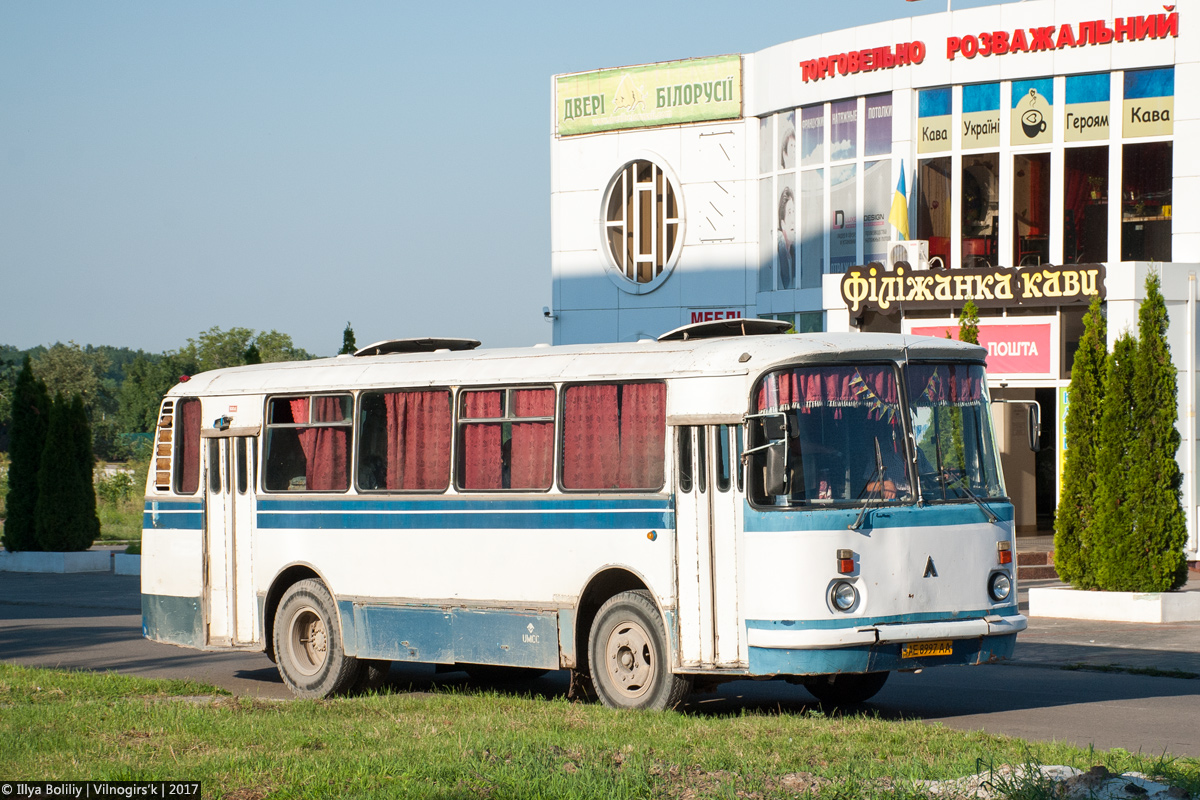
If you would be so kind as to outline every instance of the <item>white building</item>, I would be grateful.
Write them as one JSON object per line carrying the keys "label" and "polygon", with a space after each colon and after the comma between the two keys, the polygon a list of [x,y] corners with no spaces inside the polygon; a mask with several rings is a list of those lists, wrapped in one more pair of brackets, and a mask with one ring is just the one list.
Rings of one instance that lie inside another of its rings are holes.
{"label": "white building", "polygon": [[[1200,85],[1200,30],[1190,19],[1195,8],[1125,0],[1038,0],[896,20],[800,39],[751,53],[555,76],[552,86],[552,316],[555,343],[636,340],[702,319],[750,316],[790,319],[798,330],[891,330],[943,334],[968,297],[982,308],[981,342],[989,346],[989,373],[1000,397],[1040,401],[1048,447],[1036,458],[1023,449],[1023,417],[998,412],[1019,533],[1047,530],[1057,499],[1061,434],[1070,366],[1088,299],[1097,292],[1107,301],[1110,341],[1134,322],[1147,270],[1160,269],[1171,313],[1171,347],[1180,375],[1180,424],[1191,559],[1197,559],[1196,431],[1196,277],[1200,272],[1200,94],[1174,88]],[[900,181],[906,190],[909,239],[925,243],[894,254],[890,209]],[[891,269],[902,256],[909,269]]]}

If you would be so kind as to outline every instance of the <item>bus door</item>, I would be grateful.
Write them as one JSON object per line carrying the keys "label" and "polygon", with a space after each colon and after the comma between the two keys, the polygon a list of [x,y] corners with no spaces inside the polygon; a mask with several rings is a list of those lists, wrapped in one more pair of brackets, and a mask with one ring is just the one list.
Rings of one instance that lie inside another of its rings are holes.
{"label": "bus door", "polygon": [[257,435],[240,435],[257,430],[205,430],[205,485],[206,489],[205,582],[204,596],[208,643],[227,645],[250,644],[256,641],[257,612],[252,572],[252,536],[254,523]]}
{"label": "bus door", "polygon": [[738,621],[737,531],[741,525],[742,493],[738,478],[736,423],[676,426],[676,569],[678,621],[681,666],[689,667],[734,667],[745,664],[741,628]]}

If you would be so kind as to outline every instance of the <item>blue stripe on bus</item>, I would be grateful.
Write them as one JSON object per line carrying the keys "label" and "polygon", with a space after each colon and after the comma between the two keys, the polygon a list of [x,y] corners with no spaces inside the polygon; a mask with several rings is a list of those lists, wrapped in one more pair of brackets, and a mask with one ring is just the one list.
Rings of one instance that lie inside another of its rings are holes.
{"label": "blue stripe on bus", "polygon": [[826,675],[840,672],[853,673],[932,668],[936,666],[985,664],[1012,657],[1017,634],[954,640],[951,655],[903,658],[901,643],[840,648],[805,650],[748,647],[749,671],[751,675]]}
{"label": "blue stripe on bus", "polygon": [[143,530],[202,530],[204,526],[204,502],[198,499],[155,499],[146,501],[144,507]]}
{"label": "blue stripe on bus", "polygon": [[526,530],[549,529],[627,529],[631,528],[674,529],[674,516],[672,512],[621,512],[609,513],[587,512],[577,513],[535,512],[493,513],[487,512],[449,513],[361,513],[348,512],[302,513],[264,513],[260,511],[256,519],[258,529],[346,529],[351,530],[374,529],[511,529]]}
{"label": "blue stripe on bus", "polygon": [[[937,527],[984,523],[987,518],[979,507],[969,501],[963,504],[953,504],[918,507],[914,505],[872,507],[863,517],[862,530],[898,528]],[[744,516],[744,530],[749,532],[844,531],[858,519],[861,508],[812,509],[783,511],[755,509],[746,504]],[[992,502],[987,505],[1001,522],[1011,522],[1014,517],[1012,504],[1007,502]]]}
{"label": "blue stripe on bus", "polygon": [[953,612],[926,612],[870,617],[844,617],[832,619],[814,620],[746,620],[747,629],[768,630],[830,630],[902,623],[944,622],[983,618],[987,616],[1014,616],[1019,613],[1018,608],[1014,603],[1006,606]]}

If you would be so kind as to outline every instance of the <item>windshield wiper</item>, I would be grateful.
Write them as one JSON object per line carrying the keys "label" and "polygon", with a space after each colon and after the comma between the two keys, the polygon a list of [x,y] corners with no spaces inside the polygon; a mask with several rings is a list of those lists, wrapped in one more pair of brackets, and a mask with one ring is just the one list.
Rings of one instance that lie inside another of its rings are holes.
{"label": "windshield wiper", "polygon": [[[872,479],[878,478],[875,491],[879,494],[875,506],[881,505],[884,501],[883,494],[886,468],[883,464],[878,437],[874,438],[875,460],[875,470],[864,486],[863,491],[864,493],[871,484]],[[871,506],[869,494],[855,522],[849,525],[847,529],[858,531],[864,522],[865,514]]]}
{"label": "windshield wiper", "polygon": [[990,523],[996,523],[999,517],[985,504],[983,500],[976,495],[969,487],[966,474],[958,477],[958,480],[951,483],[951,485],[964,491],[969,498],[977,504],[987,517]]}

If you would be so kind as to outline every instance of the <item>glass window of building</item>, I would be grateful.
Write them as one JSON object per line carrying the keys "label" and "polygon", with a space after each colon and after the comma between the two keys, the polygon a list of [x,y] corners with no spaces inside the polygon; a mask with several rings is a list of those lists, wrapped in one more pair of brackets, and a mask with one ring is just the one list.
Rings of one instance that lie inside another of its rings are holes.
{"label": "glass window of building", "polygon": [[668,263],[672,261],[681,242],[679,236],[680,218],[676,190],[658,165],[646,160],[637,160],[626,165],[614,178],[608,192],[605,223],[610,254],[618,271],[631,281],[638,284],[650,283],[661,275]]}
{"label": "glass window of building", "polygon": [[1050,172],[1051,158],[1049,153],[1015,154],[1013,178],[1014,193],[1013,206],[1013,260],[1019,266],[1041,265],[1049,262],[1050,204]]}
{"label": "glass window of building", "polygon": [[1125,261],[1171,261],[1172,179],[1172,142],[1149,142],[1123,145],[1123,167],[1121,205],[1121,259]]}
{"label": "glass window of building", "polygon": [[964,266],[996,266],[1000,228],[999,205],[999,171],[1000,157],[998,153],[981,153],[963,157],[961,189],[962,259]]}
{"label": "glass window of building", "polygon": [[825,271],[825,221],[824,210],[825,190],[823,169],[812,169],[801,172],[800,182],[801,202],[801,243],[800,248],[801,288],[819,288],[821,284],[821,276]]}
{"label": "glass window of building", "polygon": [[1068,148],[1065,152],[1063,243],[1063,258],[1066,263],[1095,263],[1108,261],[1108,196],[1109,148],[1105,146]]}
{"label": "glass window of building", "polygon": [[919,161],[915,188],[916,194],[915,225],[910,223],[910,230],[915,230],[915,238],[929,241],[929,258],[940,257],[947,268],[953,266],[950,249],[951,223],[951,158],[947,156]]}
{"label": "glass window of building", "polygon": [[890,156],[892,151],[892,95],[890,93],[865,97],[865,111],[866,115],[864,127],[865,135],[865,153],[866,157],[879,156]]}

